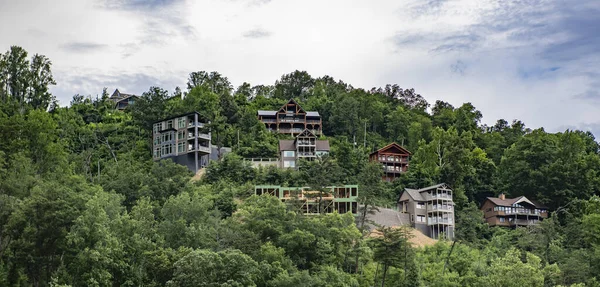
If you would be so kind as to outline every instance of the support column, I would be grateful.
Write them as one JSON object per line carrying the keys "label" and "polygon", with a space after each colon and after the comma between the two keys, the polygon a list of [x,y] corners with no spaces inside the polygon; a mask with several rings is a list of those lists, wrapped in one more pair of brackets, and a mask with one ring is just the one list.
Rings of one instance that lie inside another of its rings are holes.
{"label": "support column", "polygon": [[[199,169],[198,162],[198,151],[199,153],[198,146],[198,114],[195,113],[194,116],[194,145],[195,165],[195,173],[197,173]],[[187,140],[186,138],[186,142],[187,144]]]}

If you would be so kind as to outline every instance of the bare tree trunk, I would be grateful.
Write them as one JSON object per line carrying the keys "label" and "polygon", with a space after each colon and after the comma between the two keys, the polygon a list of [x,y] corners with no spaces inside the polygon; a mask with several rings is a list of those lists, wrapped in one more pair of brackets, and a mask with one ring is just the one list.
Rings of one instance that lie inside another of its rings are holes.
{"label": "bare tree trunk", "polygon": [[456,239],[455,241],[453,241],[451,248],[445,261],[443,268],[442,276],[446,275],[445,274],[445,271],[449,261],[449,259],[452,253],[456,243]]}
{"label": "bare tree trunk", "polygon": [[383,274],[381,287],[384,287],[385,285],[385,281],[387,273],[388,268],[388,264],[384,264]]}
{"label": "bare tree trunk", "polygon": [[374,277],[374,285],[372,286],[375,286],[375,282],[376,282],[379,269],[380,264],[378,263],[377,262],[376,271]]}

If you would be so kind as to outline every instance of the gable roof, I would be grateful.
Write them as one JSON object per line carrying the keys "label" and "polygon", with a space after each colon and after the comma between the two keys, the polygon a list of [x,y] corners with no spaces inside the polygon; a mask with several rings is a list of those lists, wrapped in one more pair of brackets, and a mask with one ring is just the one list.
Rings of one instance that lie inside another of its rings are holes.
{"label": "gable roof", "polygon": [[377,153],[386,151],[390,149],[395,148],[406,154],[412,155],[411,154],[411,152],[410,152],[406,149],[398,144],[394,142],[391,143],[381,148],[376,151],[371,153],[370,155],[373,155]]}
{"label": "gable roof", "polygon": [[306,129],[300,133],[297,137],[303,136],[316,137],[314,133],[313,133],[308,129]]}
{"label": "gable roof", "polygon": [[295,105],[299,108],[300,112],[305,113],[306,113],[302,107],[292,98],[277,111],[280,112],[284,110],[284,106],[285,107],[290,104],[294,104]]}
{"label": "gable roof", "polygon": [[446,184],[445,183],[442,183],[420,189],[416,189],[406,188],[405,189],[401,195],[400,198],[402,197],[402,194],[407,193],[413,200],[418,201],[424,201],[428,200],[428,194],[423,194],[423,193],[436,188],[443,187],[448,188]]}
{"label": "gable roof", "polygon": [[530,204],[537,208],[548,208],[536,201],[532,200],[530,200],[524,196],[518,196],[520,197],[502,199],[495,197],[488,197],[485,199],[490,201],[494,204],[498,206],[510,206],[516,203],[518,203],[525,202]]}
{"label": "gable roof", "polygon": [[412,200],[419,201],[423,201],[425,200],[418,190],[412,189],[410,189],[406,188],[405,191],[406,192],[414,199]]}

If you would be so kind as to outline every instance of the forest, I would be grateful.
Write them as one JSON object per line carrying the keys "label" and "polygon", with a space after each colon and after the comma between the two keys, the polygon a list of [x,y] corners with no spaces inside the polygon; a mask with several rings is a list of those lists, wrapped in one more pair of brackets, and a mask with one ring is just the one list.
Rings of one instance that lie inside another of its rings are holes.
{"label": "forest", "polygon": [[[59,103],[49,90],[56,82],[52,74],[52,61],[42,54],[32,55],[15,45],[0,55],[0,280],[0,286],[513,286],[600,286],[600,146],[591,133],[572,129],[557,133],[528,128],[522,121],[498,119],[492,127],[481,123],[482,115],[470,102],[456,107],[444,101],[429,102],[414,89],[404,89],[396,84],[365,90],[328,76],[314,77],[303,70],[283,75],[271,85],[234,84],[217,72],[191,72],[185,88],[169,91],[157,86],[150,87],[126,111],[116,111],[106,88],[95,95],[74,94],[70,103]],[[444,182],[454,189],[456,232],[454,242],[442,240],[431,246],[418,247],[411,244],[408,229],[379,227],[380,236],[371,236],[366,224],[351,214],[301,215],[275,197],[254,195],[254,184],[321,187],[336,184],[358,184],[362,208],[393,207],[404,188],[417,188]],[[297,169],[252,168],[243,158],[277,156],[277,140],[290,137],[269,132],[257,118],[257,110],[276,110],[292,97],[305,109],[321,113],[324,137],[332,143],[330,156],[311,162],[302,162]],[[152,161],[152,123],[163,118],[196,110],[209,121],[213,146],[230,147],[234,151],[209,164],[201,180],[193,180],[191,171],[168,160]],[[551,216],[536,226],[510,229],[487,226],[479,209],[484,198],[502,193],[512,197],[523,195],[538,200],[550,208]],[[367,157],[370,152],[396,141],[412,152],[410,169],[394,182],[380,181],[382,170]]]}

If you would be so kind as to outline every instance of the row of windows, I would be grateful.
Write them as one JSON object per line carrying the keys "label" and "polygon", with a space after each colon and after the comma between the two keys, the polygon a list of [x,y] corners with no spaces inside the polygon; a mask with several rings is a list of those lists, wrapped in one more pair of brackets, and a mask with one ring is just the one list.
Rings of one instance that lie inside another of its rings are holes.
{"label": "row of windows", "polygon": [[[283,157],[295,157],[296,152],[294,151],[284,151],[283,153]],[[321,157],[328,154],[328,152],[326,151],[316,151],[315,154],[316,156]],[[314,153],[308,152],[302,152],[299,154],[304,155],[311,155]]]}
{"label": "row of windows", "polygon": [[[163,123],[165,123],[164,127],[166,128],[164,129],[172,129],[174,126],[175,120],[167,120],[169,121],[154,124],[153,129],[154,132],[157,132],[163,129]],[[181,117],[177,119],[177,129],[185,128],[186,127],[187,117]]]}
{"label": "row of windows", "polygon": [[172,154],[174,151],[174,145],[170,144],[172,145],[165,145],[161,147],[158,147],[154,149],[154,157],[157,158],[164,156],[166,156]]}
{"label": "row of windows", "polygon": [[[174,139],[174,134],[169,132],[170,133],[163,133],[154,137],[154,145],[158,145],[164,142],[168,142]],[[178,131],[177,134],[177,139],[178,141],[182,141],[186,139],[186,133],[185,131]],[[187,135],[190,139],[194,137],[194,133],[188,133]],[[293,150],[292,153],[291,157],[294,157]]]}
{"label": "row of windows", "polygon": [[389,155],[387,156],[383,155],[379,155],[378,159],[380,160],[378,161],[385,161],[400,162],[406,160],[404,159],[408,159],[406,157],[396,156]]}
{"label": "row of windows", "polygon": [[[174,151],[174,144],[170,144],[172,145],[165,145],[161,147],[156,147],[154,150],[154,157],[157,158],[168,155],[172,154]],[[182,153],[186,152],[186,145],[185,141],[177,144],[177,153]],[[191,144],[190,147],[191,149]]]}
{"label": "row of windows", "polygon": [[[530,224],[534,224],[538,223],[538,221],[537,219],[521,220],[523,219],[519,220],[519,223],[522,224],[526,223]],[[498,217],[500,223],[505,223],[507,218],[503,217]],[[513,223],[515,222],[515,218],[509,217],[511,218],[508,218],[508,222]]]}
{"label": "row of windows", "polygon": [[[547,211],[540,209],[528,209],[521,207],[515,207],[501,206],[497,206],[492,209],[495,211],[502,211],[508,214],[513,213],[518,213],[535,214],[539,214]],[[489,208],[488,211],[492,211]]]}

